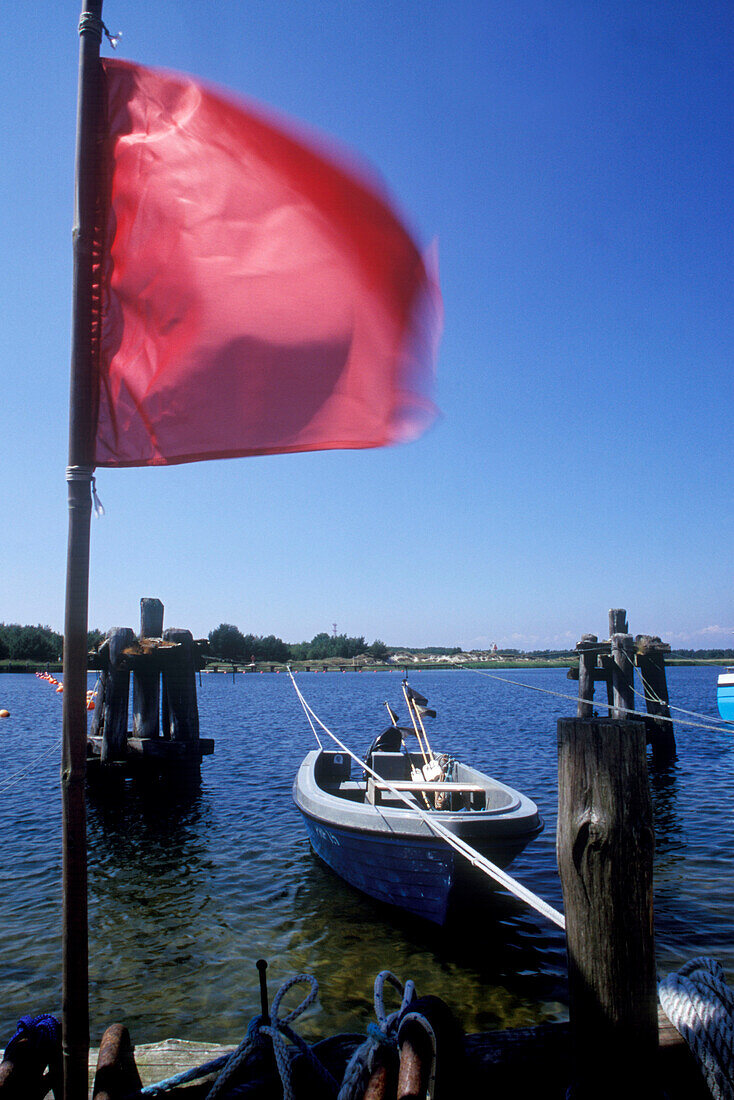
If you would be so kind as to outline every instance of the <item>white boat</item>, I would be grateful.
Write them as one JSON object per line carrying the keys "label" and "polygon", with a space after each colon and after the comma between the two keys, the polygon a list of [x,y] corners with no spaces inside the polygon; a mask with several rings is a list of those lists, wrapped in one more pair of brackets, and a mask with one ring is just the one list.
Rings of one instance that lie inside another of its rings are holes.
{"label": "white boat", "polygon": [[[347,753],[320,748],[309,752],[300,766],[293,787],[294,802],[303,815],[313,851],[344,880],[371,897],[442,925],[453,902],[459,903],[469,883],[469,862],[430,827],[433,822],[503,869],[544,829],[535,803],[516,790],[450,756],[431,750],[422,721],[426,700],[410,689],[405,681],[404,688],[414,728],[401,727],[388,707],[393,723],[373,744],[365,760],[373,775],[362,771],[353,779],[351,758]],[[419,751],[408,751],[405,739],[412,735],[418,738]]]}

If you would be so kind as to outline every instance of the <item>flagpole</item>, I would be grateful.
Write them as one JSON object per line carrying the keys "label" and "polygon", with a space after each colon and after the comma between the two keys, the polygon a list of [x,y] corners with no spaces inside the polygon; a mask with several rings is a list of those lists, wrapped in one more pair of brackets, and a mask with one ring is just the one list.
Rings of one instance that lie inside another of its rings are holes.
{"label": "flagpole", "polygon": [[90,522],[93,466],[95,353],[94,343],[95,305],[93,300],[96,215],[100,178],[101,86],[99,59],[103,25],[101,20],[102,0],[83,1],[79,29],[80,35],[76,157],[72,339],[70,383],[69,462],[66,473],[69,512],[64,640],[63,744],[61,778],[63,823],[63,905],[62,984],[64,1100],[86,1100],[88,1093],[89,1036],[86,813],[87,650]]}

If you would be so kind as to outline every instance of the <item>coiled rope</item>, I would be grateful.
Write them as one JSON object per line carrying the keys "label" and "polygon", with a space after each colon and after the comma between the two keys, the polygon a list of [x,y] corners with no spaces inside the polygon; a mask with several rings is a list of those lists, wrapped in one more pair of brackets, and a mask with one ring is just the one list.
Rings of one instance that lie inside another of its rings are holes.
{"label": "coiled rope", "polygon": [[703,956],[689,960],[678,972],[667,975],[659,984],[659,999],[664,1011],[694,1053],[714,1100],[734,1100],[734,991],[725,983],[723,969],[715,959]]}
{"label": "coiled rope", "polygon": [[[374,1067],[375,1055],[381,1046],[396,1046],[398,1025],[403,1014],[416,997],[415,984],[409,979],[404,988],[394,974],[387,970],[382,970],[376,977],[374,987],[374,1006],[378,1023],[368,1025],[366,1040],[355,1051],[346,1068],[337,1100],[362,1100]],[[389,982],[398,992],[401,997],[400,1007],[388,1015],[385,1010],[383,994],[385,982]]]}
{"label": "coiled rope", "polygon": [[306,714],[352,759],[368,774],[377,780],[396,797],[401,800],[411,812],[418,815],[433,833],[443,839],[474,866],[561,929],[565,929],[565,919],[562,913],[527,888],[480,853],[411,801],[407,795],[377,773],[363,760],[349,749],[318,717],[306,701],[295,680],[292,670],[288,671],[295,691]]}

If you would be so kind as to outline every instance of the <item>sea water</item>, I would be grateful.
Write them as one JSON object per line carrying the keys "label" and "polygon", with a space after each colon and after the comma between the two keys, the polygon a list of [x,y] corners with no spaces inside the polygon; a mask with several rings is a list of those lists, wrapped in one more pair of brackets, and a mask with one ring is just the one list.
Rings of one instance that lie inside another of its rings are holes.
{"label": "sea water", "polygon": [[[566,967],[563,934],[544,919],[498,892],[484,891],[444,930],[382,908],[338,879],[312,855],[290,791],[298,765],[315,741],[287,674],[201,675],[199,701],[202,736],[215,738],[215,754],[202,762],[201,782],[189,790],[124,783],[119,791],[88,793],[90,1016],[93,1042],[112,1021],[125,1022],[137,1044],[173,1036],[237,1043],[259,1006],[257,959],[267,958],[270,991],[298,972],[318,979],[320,999],[296,1025],[308,1040],[344,1031],[363,1032],[373,1017],[372,991],[375,976],[383,968],[450,1003],[467,1031],[531,1025],[567,1017]],[[21,1014],[61,1011],[61,819],[59,779],[61,696],[33,675],[0,675],[0,705],[12,715],[0,721],[0,1046],[7,1042]],[[673,764],[649,769],[656,828],[655,916],[658,968],[661,975],[702,952],[716,957],[734,980],[734,727],[722,727],[716,712],[716,667],[668,669],[671,704],[697,714],[675,728],[679,756]],[[563,669],[497,671],[492,677],[467,671],[415,671],[410,680],[438,712],[427,728],[434,747],[454,754],[526,793],[538,803],[546,829],[512,865],[513,875],[556,907],[563,908],[555,856],[557,797],[556,719],[575,714],[575,687]],[[401,696],[401,672],[298,673],[297,683],[317,715],[358,753],[388,724],[385,699],[407,720]]]}

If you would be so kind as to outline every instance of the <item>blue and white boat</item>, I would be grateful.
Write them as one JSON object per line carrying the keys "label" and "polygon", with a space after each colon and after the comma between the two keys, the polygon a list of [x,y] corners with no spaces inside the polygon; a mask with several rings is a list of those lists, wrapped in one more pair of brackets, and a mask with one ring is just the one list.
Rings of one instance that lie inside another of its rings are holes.
{"label": "blue and white boat", "polygon": [[[370,774],[359,768],[359,776],[352,777],[352,761],[348,753],[320,748],[309,752],[298,770],[293,789],[293,798],[305,821],[313,851],[345,881],[371,897],[442,926],[452,903],[459,902],[473,880],[469,861],[431,828],[432,821],[503,869],[544,829],[535,803],[521,793],[446,754],[431,751],[422,721],[426,701],[405,684],[404,688],[414,729],[398,726],[394,713],[388,708],[393,724],[373,743],[366,760]],[[408,751],[405,739],[413,734],[418,740],[418,751]]]}
{"label": "blue and white boat", "polygon": [[734,667],[729,667],[718,676],[717,697],[717,702],[720,715],[723,720],[728,721],[734,721]]}

